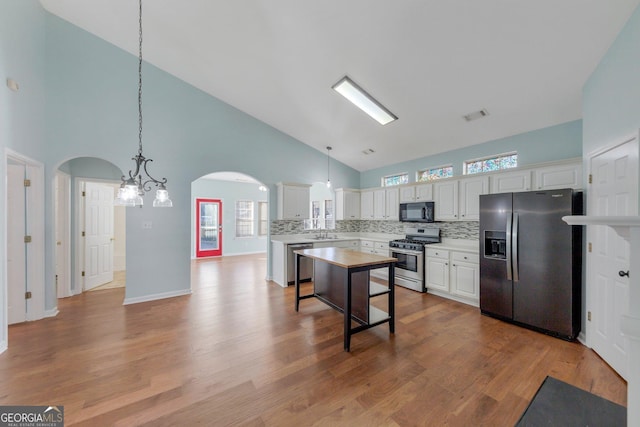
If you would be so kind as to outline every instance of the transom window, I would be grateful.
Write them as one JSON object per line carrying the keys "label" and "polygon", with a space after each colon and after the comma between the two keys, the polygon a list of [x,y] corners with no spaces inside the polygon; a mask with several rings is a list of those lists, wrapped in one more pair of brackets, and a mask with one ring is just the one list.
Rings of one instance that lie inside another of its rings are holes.
{"label": "transom window", "polygon": [[419,182],[430,181],[444,178],[448,178],[453,176],[453,168],[452,165],[442,166],[417,171],[417,181]]}
{"label": "transom window", "polygon": [[382,186],[386,187],[387,186],[392,186],[396,185],[407,184],[409,181],[409,175],[408,173],[404,173],[402,174],[398,174],[386,176],[382,178]]}
{"label": "transom window", "polygon": [[471,174],[495,171],[517,167],[518,156],[516,152],[512,152],[479,159],[469,160],[464,163],[464,174]]}
{"label": "transom window", "polygon": [[238,200],[236,203],[235,220],[236,218],[236,230],[235,235],[240,238],[245,237],[253,237],[254,233],[254,201],[246,201]]}

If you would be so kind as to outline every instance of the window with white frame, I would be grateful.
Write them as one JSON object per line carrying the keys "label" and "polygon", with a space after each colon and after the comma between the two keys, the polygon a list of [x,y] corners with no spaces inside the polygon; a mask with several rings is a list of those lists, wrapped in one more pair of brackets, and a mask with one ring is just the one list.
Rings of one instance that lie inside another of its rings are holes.
{"label": "window with white frame", "polygon": [[517,167],[518,163],[518,157],[517,152],[511,152],[478,159],[475,159],[464,162],[464,174],[472,174],[484,172],[488,172],[502,170]]}
{"label": "window with white frame", "polygon": [[387,186],[392,186],[396,185],[407,184],[409,181],[409,174],[407,173],[401,173],[403,174],[399,174],[384,176],[382,179],[382,186],[386,187]]}
{"label": "window with white frame", "polygon": [[248,237],[254,237],[254,201],[238,200],[236,203],[235,217],[236,223],[236,229],[235,236],[239,238]]}
{"label": "window with white frame", "polygon": [[417,181],[420,182],[431,181],[444,178],[448,178],[453,176],[453,165],[445,165],[447,166],[442,166],[425,169],[417,171]]}
{"label": "window with white frame", "polygon": [[268,231],[268,203],[263,201],[258,201],[258,236],[266,236]]}

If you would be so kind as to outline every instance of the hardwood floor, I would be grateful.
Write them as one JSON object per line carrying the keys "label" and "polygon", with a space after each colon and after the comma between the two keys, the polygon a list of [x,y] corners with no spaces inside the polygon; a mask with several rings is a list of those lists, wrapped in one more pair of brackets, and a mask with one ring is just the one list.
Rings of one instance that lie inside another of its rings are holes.
{"label": "hardwood floor", "polygon": [[264,281],[266,256],[254,255],[193,262],[192,272],[193,295],[123,307],[124,289],[109,289],[60,300],[58,317],[9,327],[9,349],[0,356],[0,404],[64,405],[66,425],[93,426],[180,426],[197,425],[298,426],[308,425],[383,426],[460,425],[513,426],[547,374],[625,406],[627,385],[595,353],[580,344],[566,342],[480,315],[477,308],[397,287],[396,334],[390,335],[386,324],[352,336],[351,353],[343,352],[342,315],[315,299],[301,301],[300,313],[294,311],[293,290]]}

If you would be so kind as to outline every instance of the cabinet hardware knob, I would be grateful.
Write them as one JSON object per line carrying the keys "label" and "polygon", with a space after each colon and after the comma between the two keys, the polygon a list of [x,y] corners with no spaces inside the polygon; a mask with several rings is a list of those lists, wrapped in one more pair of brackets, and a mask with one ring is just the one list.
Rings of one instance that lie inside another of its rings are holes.
{"label": "cabinet hardware knob", "polygon": [[629,277],[629,271],[627,270],[626,272],[622,270],[621,269],[618,273],[620,277],[624,277],[625,276]]}

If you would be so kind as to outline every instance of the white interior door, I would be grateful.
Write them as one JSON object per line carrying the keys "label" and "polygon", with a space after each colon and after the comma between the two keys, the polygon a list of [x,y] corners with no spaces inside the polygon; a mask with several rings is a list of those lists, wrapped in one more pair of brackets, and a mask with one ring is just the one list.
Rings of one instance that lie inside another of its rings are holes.
{"label": "white interior door", "polygon": [[[629,276],[620,276],[619,271],[625,272],[629,270],[629,243],[617,235],[612,228],[605,226],[589,226],[587,232],[588,240],[592,245],[591,251],[587,255],[587,309],[591,315],[591,321],[587,323],[588,344],[614,369],[626,379],[627,353],[626,338],[621,334],[620,327],[621,315],[627,312],[627,304],[629,288]],[[588,215],[596,216],[638,215],[638,140],[634,139],[596,155],[590,159],[590,169],[592,177],[589,194]]]}
{"label": "white interior door", "polygon": [[86,182],[85,191],[85,272],[84,290],[88,290],[109,282],[113,281],[113,235],[114,231],[113,210],[114,191],[112,187],[106,184],[91,182]]}
{"label": "white interior door", "polygon": [[26,301],[25,297],[26,287],[26,251],[24,238],[26,233],[26,199],[24,183],[25,175],[25,165],[7,164],[7,264],[8,324],[20,323],[26,321]]}

